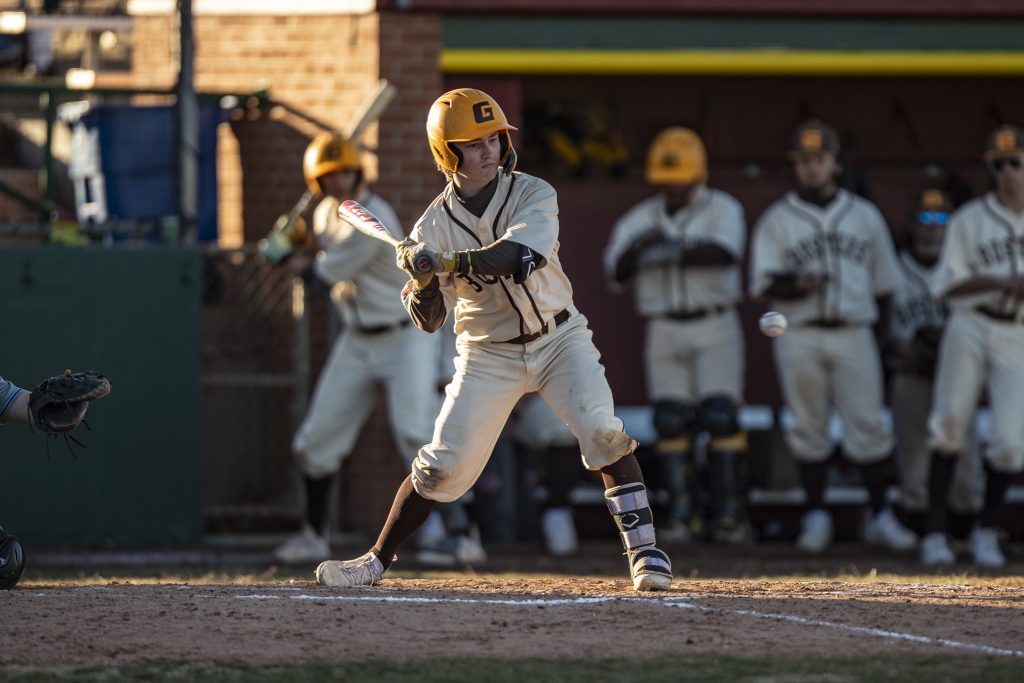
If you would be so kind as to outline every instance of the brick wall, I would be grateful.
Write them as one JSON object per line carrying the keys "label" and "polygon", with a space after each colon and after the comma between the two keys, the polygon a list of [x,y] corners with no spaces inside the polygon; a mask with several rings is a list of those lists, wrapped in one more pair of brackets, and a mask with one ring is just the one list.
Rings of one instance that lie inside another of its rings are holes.
{"label": "brick wall", "polygon": [[[406,232],[441,187],[442,176],[436,171],[426,143],[424,129],[427,109],[441,91],[441,75],[438,67],[441,44],[440,16],[379,13],[362,15],[230,16],[196,16],[196,82],[197,90],[246,93],[266,87],[273,103],[262,113],[240,107],[219,132],[219,217],[222,234],[234,245],[242,238],[250,243],[264,236],[279,214],[289,209],[305,189],[300,160],[310,137],[327,127],[345,129],[382,77],[397,86],[399,93],[376,127],[370,127],[363,140],[379,154],[366,156],[369,175],[379,179],[376,189],[394,205]],[[378,405],[343,472],[341,518],[334,524],[372,535],[386,517],[396,485],[406,473],[395,453],[382,400]],[[135,19],[133,84],[170,87],[175,79],[176,48],[171,16],[145,16]]]}

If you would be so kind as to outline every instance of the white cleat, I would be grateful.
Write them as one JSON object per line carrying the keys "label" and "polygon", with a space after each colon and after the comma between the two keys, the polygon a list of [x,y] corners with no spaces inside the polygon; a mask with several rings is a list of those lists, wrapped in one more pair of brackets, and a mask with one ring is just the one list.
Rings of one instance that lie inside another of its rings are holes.
{"label": "white cleat", "polygon": [[639,592],[652,591],[666,591],[670,589],[672,584],[672,576],[671,563],[666,553],[652,545],[650,545],[627,551],[627,557],[629,561],[634,590]]}
{"label": "white cleat", "polygon": [[833,521],[830,513],[821,509],[816,509],[806,512],[803,516],[801,522],[801,531],[797,540],[798,548],[809,553],[819,553],[825,550],[831,543],[833,539]]}
{"label": "white cleat", "polygon": [[371,586],[381,580],[385,570],[375,552],[371,551],[356,559],[344,561],[325,561],[318,566],[315,572],[316,582],[321,585],[333,587],[346,587]]}
{"label": "white cleat", "polygon": [[989,527],[975,527],[970,534],[968,541],[973,557],[975,566],[987,568],[1000,568],[1006,564],[1006,559],[999,546],[999,542],[996,530]]}
{"label": "white cleat", "polygon": [[864,540],[869,543],[882,546],[895,551],[908,551],[914,548],[918,542],[917,535],[902,525],[890,508],[887,507],[872,518],[867,519],[864,530]]}
{"label": "white cleat", "polygon": [[561,557],[573,555],[578,552],[578,537],[571,509],[567,507],[548,508],[543,514],[541,520],[541,527],[547,551],[550,555]]}
{"label": "white cleat", "polygon": [[931,532],[923,537],[920,544],[920,560],[921,564],[927,567],[932,567],[951,566],[955,564],[956,559],[954,554],[948,544],[945,533],[941,532]]}
{"label": "white cleat", "polygon": [[327,540],[318,535],[313,528],[308,525],[304,525],[303,529],[290,537],[273,551],[273,556],[276,561],[286,564],[297,564],[323,561],[330,557],[330,549]]}

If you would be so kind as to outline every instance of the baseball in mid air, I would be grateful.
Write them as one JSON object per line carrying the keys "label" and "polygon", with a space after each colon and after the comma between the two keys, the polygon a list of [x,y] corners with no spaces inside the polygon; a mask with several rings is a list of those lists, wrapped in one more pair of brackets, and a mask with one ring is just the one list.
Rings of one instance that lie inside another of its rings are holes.
{"label": "baseball in mid air", "polygon": [[760,329],[763,334],[772,338],[780,336],[785,333],[788,327],[788,322],[785,316],[779,312],[769,311],[764,314],[760,317],[759,324]]}

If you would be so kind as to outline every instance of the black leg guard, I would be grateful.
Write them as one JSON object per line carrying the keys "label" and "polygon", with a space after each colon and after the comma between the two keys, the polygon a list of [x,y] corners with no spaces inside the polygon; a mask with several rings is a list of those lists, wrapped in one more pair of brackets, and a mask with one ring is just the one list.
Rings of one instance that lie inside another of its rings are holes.
{"label": "black leg guard", "polygon": [[714,506],[714,519],[711,532],[713,540],[726,543],[740,544],[752,541],[752,531],[746,512],[747,479],[745,469],[744,454],[736,451],[710,451],[709,456],[709,465],[711,489]]}
{"label": "black leg guard", "polygon": [[672,578],[671,562],[666,554],[655,546],[656,541],[652,512],[648,501],[646,488],[641,482],[608,488],[605,492],[606,503],[619,530],[629,563],[634,589],[638,591],[668,590],[671,586]]}

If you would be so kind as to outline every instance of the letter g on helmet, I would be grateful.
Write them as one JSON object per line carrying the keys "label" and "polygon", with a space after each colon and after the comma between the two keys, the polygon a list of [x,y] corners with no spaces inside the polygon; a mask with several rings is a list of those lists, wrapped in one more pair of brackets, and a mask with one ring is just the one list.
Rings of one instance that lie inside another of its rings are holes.
{"label": "letter g on helmet", "polygon": [[501,165],[505,167],[510,155],[514,155],[509,132],[518,129],[509,124],[502,110],[494,99],[482,91],[470,88],[460,88],[446,93],[439,97],[430,108],[426,127],[429,145],[439,168],[449,175],[457,170],[461,161],[460,153],[447,143],[454,142],[468,142],[497,132],[500,136],[501,150]]}

